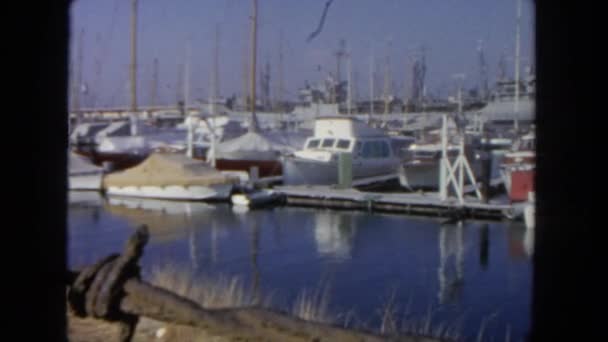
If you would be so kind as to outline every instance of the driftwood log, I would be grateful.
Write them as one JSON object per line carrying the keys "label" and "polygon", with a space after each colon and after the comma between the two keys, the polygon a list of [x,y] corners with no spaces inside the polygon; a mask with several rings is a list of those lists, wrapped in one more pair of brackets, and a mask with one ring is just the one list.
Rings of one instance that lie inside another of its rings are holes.
{"label": "driftwood log", "polygon": [[408,336],[385,336],[319,323],[306,321],[280,312],[258,307],[249,307],[218,309],[206,309],[192,301],[141,280],[138,262],[148,238],[147,226],[141,226],[128,241],[122,255],[113,254],[78,272],[68,272],[68,305],[76,316],[97,318],[118,323],[120,328],[120,341],[131,341],[140,316],[175,324],[186,325],[200,328],[209,334],[237,341],[376,341],[437,341],[432,338]]}

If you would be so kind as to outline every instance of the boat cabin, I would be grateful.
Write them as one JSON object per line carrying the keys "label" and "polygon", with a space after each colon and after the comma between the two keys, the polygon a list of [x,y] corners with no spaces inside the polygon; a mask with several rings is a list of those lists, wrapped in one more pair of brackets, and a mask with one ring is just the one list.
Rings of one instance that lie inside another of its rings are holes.
{"label": "boat cabin", "polygon": [[382,131],[368,126],[364,123],[352,118],[322,118],[315,121],[314,137],[309,137],[304,144],[304,150],[296,152],[296,156],[308,156],[309,152],[322,152],[336,154],[341,152],[346,153],[352,153],[354,159],[363,159],[394,158],[393,149],[391,145],[391,138]]}

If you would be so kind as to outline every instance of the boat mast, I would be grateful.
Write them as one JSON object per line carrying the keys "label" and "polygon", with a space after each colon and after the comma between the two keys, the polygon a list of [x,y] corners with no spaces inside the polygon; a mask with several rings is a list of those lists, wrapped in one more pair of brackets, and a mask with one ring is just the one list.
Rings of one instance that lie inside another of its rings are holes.
{"label": "boat mast", "polygon": [[192,159],[193,156],[193,151],[194,129],[193,117],[190,114],[188,104],[189,106],[190,78],[190,56],[191,50],[190,41],[188,38],[186,45],[186,59],[184,69],[185,69],[184,82],[184,108],[186,119],[188,123],[187,142],[187,156]]}
{"label": "boat mast", "polygon": [[256,114],[256,68],[257,46],[257,0],[253,0],[252,32],[252,36],[251,37],[252,41],[251,60],[252,58],[251,69],[250,85],[251,93],[251,121],[249,127],[249,132],[257,132],[258,128]]}
{"label": "boat mast", "polygon": [[519,65],[520,55],[520,30],[521,8],[521,0],[517,0],[517,9],[516,32],[515,60],[515,100],[514,109],[515,113],[514,128],[517,133],[519,126],[518,120],[519,114],[519,106],[520,84],[520,69]]}
{"label": "boat mast", "polygon": [[184,90],[184,109],[187,117],[189,113],[188,108],[190,97],[190,61],[191,47],[191,43],[188,38],[186,45],[185,61],[184,70],[184,82],[183,86]]}
{"label": "boat mast", "polygon": [[136,86],[136,81],[137,77],[136,73],[137,65],[136,66],[137,57],[136,53],[137,53],[136,47],[137,41],[136,42],[137,20],[137,0],[132,0],[131,5],[132,5],[131,22],[131,47],[130,80],[130,92],[131,98],[130,107],[130,111],[134,113],[137,111]]}
{"label": "boat mast", "polygon": [[282,123],[284,120],[284,108],[283,104],[284,98],[283,67],[283,32],[281,29],[280,33],[279,50],[279,91],[279,103],[280,119]]}
{"label": "boat mast", "polygon": [[373,115],[374,111],[374,70],[374,54],[373,43],[371,47],[370,60],[370,74],[369,78],[370,82],[370,113],[368,117],[368,124],[370,123],[372,115]]}
{"label": "boat mast", "polygon": [[348,85],[347,92],[347,112],[349,116],[351,114],[352,102],[352,73],[351,58],[351,54],[347,52],[346,54],[347,70],[347,87]]}
{"label": "boat mast", "polygon": [[384,90],[384,113],[383,124],[386,124],[389,107],[389,103],[390,83],[391,83],[390,78],[390,52],[391,42],[389,38],[387,49],[387,52],[385,64]]}
{"label": "boat mast", "polygon": [[211,112],[212,116],[216,114],[216,107],[215,102],[218,96],[219,80],[218,72],[219,58],[219,25],[216,23],[214,52],[213,63],[212,77],[211,82],[212,82],[210,96],[209,100]]}
{"label": "boat mast", "polygon": [[82,87],[82,80],[83,58],[83,47],[84,33],[84,29],[81,29],[79,36],[78,59],[78,63],[76,71],[76,83],[74,87],[75,91],[74,98],[74,110],[80,110],[80,95]]}
{"label": "boat mast", "polygon": [[150,105],[153,109],[156,105],[157,99],[158,77],[158,59],[154,57],[153,64],[153,76],[152,80],[151,97],[151,101]]}

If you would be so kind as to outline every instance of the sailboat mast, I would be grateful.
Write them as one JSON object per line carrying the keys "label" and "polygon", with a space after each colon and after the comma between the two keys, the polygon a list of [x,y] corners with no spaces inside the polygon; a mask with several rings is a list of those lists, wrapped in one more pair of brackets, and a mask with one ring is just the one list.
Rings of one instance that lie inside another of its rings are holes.
{"label": "sailboat mast", "polygon": [[370,114],[368,118],[368,124],[371,120],[371,116],[373,115],[374,111],[374,58],[374,54],[373,45],[371,48],[370,60],[370,64],[369,68],[370,72],[369,78],[370,84]]}
{"label": "sailboat mast", "polygon": [[218,96],[219,80],[218,72],[219,58],[219,25],[216,25],[215,35],[214,58],[213,57],[212,83],[209,102],[210,102],[211,112],[212,116],[216,114],[216,109],[215,102]]}
{"label": "sailboat mast", "polygon": [[252,44],[251,57],[252,59],[250,75],[251,102],[251,113],[252,113],[250,126],[248,131],[253,132],[257,131],[256,106],[256,73],[257,41],[257,10],[258,4],[257,0],[253,0],[252,30],[251,35]]}
{"label": "sailboat mast", "polygon": [[279,50],[279,95],[279,112],[280,110],[281,121],[283,121],[284,109],[283,105],[284,97],[283,65],[283,32],[281,29],[280,33]]}
{"label": "sailboat mast", "polygon": [[184,69],[184,105],[186,116],[189,112],[188,109],[190,97],[190,57],[191,51],[190,40],[188,40],[186,44],[186,58]]}
{"label": "sailboat mast", "polygon": [[519,106],[520,84],[520,69],[519,65],[520,55],[520,30],[521,8],[521,0],[517,0],[517,10],[516,33],[515,60],[515,101],[514,108],[515,114],[514,127],[517,132],[518,129]]}
{"label": "sailboat mast", "polygon": [[136,66],[137,56],[136,46],[137,42],[136,40],[137,22],[137,0],[132,0],[131,5],[132,5],[131,22],[131,52],[130,75],[130,96],[131,94],[130,111],[135,113],[137,110],[137,103],[136,94],[137,96],[136,83],[137,77],[136,73],[137,65]]}
{"label": "sailboat mast", "polygon": [[346,59],[347,57],[347,83],[348,87],[347,89],[348,93],[347,108],[347,112],[350,116],[351,112],[352,104],[352,72],[351,59],[351,55],[347,53]]}
{"label": "sailboat mast", "polygon": [[78,61],[75,67],[75,76],[73,79],[72,92],[73,90],[73,111],[80,111],[80,96],[82,84],[83,55],[83,45],[84,29],[81,29],[79,36],[78,47]]}
{"label": "sailboat mast", "polygon": [[388,45],[385,66],[384,89],[384,122],[386,122],[388,112],[389,108],[389,104],[390,82],[390,47],[391,43],[389,40]]}
{"label": "sailboat mast", "polygon": [[150,105],[153,109],[156,106],[157,102],[157,98],[158,78],[158,59],[154,57],[153,64],[153,76],[152,81],[151,96],[151,100]]}

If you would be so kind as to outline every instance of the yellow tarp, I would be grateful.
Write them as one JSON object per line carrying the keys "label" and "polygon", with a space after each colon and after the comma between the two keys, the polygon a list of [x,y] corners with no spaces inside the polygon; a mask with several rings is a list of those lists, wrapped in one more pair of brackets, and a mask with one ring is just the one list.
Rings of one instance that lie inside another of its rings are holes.
{"label": "yellow tarp", "polygon": [[173,185],[182,186],[191,186],[195,185],[206,186],[225,184],[233,184],[237,181],[235,178],[226,176],[221,173],[209,165],[203,162],[191,159],[182,154],[166,153],[153,153],[145,160],[140,164],[132,168],[119,172],[110,174],[105,177],[104,182],[105,187],[115,186],[119,187],[132,186],[169,186]]}

